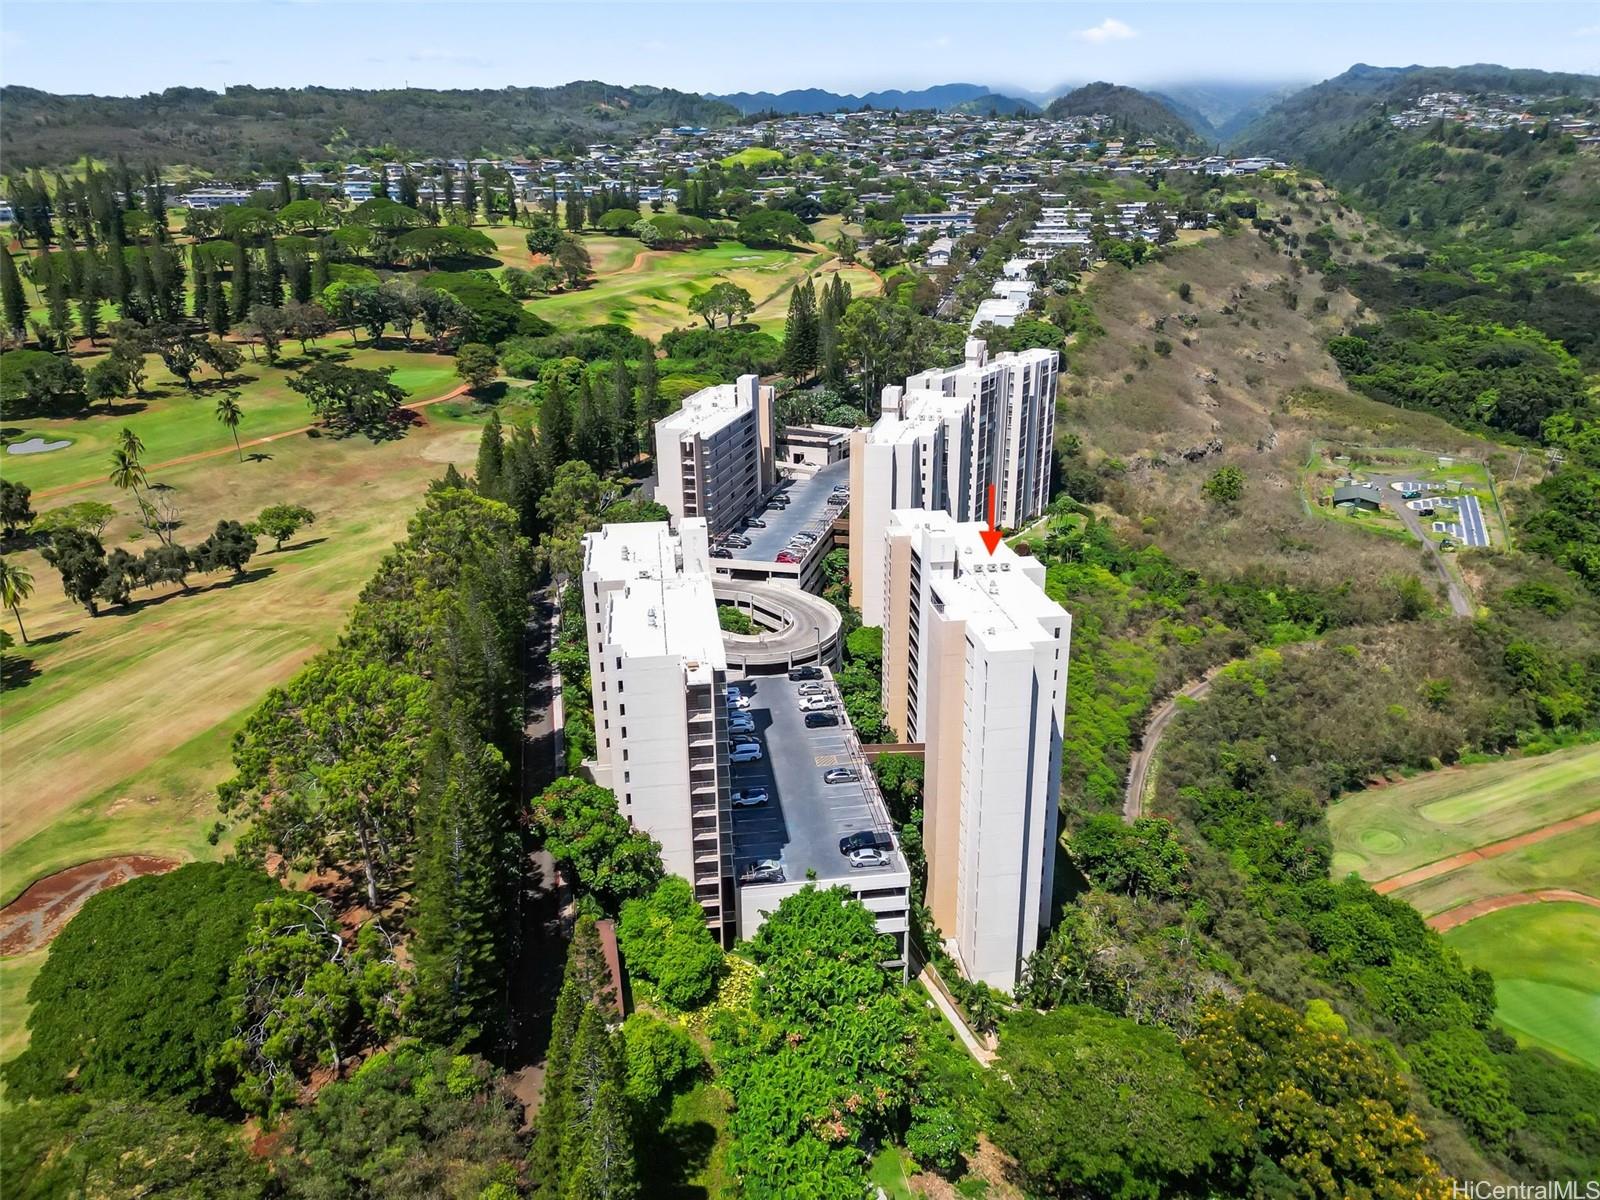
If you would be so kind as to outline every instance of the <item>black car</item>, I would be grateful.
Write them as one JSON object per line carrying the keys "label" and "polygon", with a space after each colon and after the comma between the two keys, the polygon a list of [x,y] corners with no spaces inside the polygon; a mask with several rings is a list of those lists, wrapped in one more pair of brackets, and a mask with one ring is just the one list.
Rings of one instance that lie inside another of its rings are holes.
{"label": "black car", "polygon": [[836,726],[840,723],[838,716],[830,711],[813,711],[805,714],[805,725],[809,728],[815,728],[829,726]]}
{"label": "black car", "polygon": [[709,555],[714,558],[730,559],[734,557],[731,550],[721,547],[715,547],[710,550]]}
{"label": "black car", "polygon": [[800,681],[819,680],[823,678],[822,670],[815,666],[804,666],[788,670],[788,680],[793,681]]}
{"label": "black car", "polygon": [[855,851],[866,849],[890,850],[894,847],[891,838],[886,834],[870,830],[864,830],[846,836],[840,839],[839,846],[840,853],[848,855]]}

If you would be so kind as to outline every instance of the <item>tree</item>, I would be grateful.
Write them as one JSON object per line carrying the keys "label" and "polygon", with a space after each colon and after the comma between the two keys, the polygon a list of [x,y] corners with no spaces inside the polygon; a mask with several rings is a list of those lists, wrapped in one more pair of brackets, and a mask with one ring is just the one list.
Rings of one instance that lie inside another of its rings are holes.
{"label": "tree", "polygon": [[689,310],[707,321],[708,328],[713,328],[716,316],[725,316],[728,328],[754,311],[754,302],[748,291],[734,284],[725,281],[714,284],[688,303]]}
{"label": "tree", "polygon": [[586,248],[578,238],[566,236],[558,243],[553,254],[553,263],[562,273],[568,287],[575,287],[589,277],[593,270],[590,256]]}
{"label": "tree", "polygon": [[79,1095],[14,1105],[7,1114],[7,1137],[0,1149],[0,1172],[8,1181],[8,1193],[20,1200],[41,1200],[62,1195],[93,1196],[109,1200],[143,1200],[149,1196],[195,1197],[227,1196],[248,1200],[261,1200],[270,1194],[266,1166],[253,1161],[237,1134],[237,1127],[223,1121],[190,1115],[181,1105],[122,1099],[97,1100]]}
{"label": "tree", "polygon": [[383,1040],[396,1029],[399,971],[376,926],[368,922],[353,939],[343,932],[326,900],[302,893],[289,893],[259,903],[230,977],[231,1022],[236,1032],[218,1050],[218,1065],[236,1076],[231,1096],[246,1111],[271,1119],[295,1101],[312,1068],[323,1064],[338,1074],[346,1058],[363,1045]]}
{"label": "tree", "polygon": [[1197,1033],[1183,1048],[1201,1093],[1221,1110],[1238,1113],[1255,1155],[1248,1190],[1256,1194],[1284,1195],[1319,1191],[1325,1194],[1439,1200],[1450,1195],[1450,1186],[1426,1153],[1426,1133],[1410,1110],[1406,1083],[1373,1049],[1332,1032],[1311,1030],[1292,1011],[1254,994],[1237,1007],[1217,1006],[1204,1017]]}
{"label": "tree", "polygon": [[471,392],[480,392],[489,386],[499,374],[500,365],[492,347],[478,343],[466,343],[457,352],[456,374],[466,382]]}
{"label": "tree", "polygon": [[371,369],[348,367],[332,361],[320,361],[289,379],[288,388],[306,397],[313,412],[331,423],[352,430],[366,431],[372,437],[392,427],[405,398],[405,392],[390,380],[393,368]]}
{"label": "tree", "polygon": [[1188,858],[1170,822],[1157,818],[1140,818],[1128,827],[1116,814],[1102,813],[1091,817],[1082,829],[1071,836],[1067,845],[1076,865],[1097,887],[1160,899],[1173,898],[1187,889]]}
{"label": "tree", "polygon": [[274,552],[281,551],[285,542],[304,526],[313,524],[316,518],[311,509],[302,506],[287,504],[270,505],[259,513],[252,526],[255,531],[274,540]]}
{"label": "tree", "polygon": [[685,1029],[644,1012],[629,1014],[623,1026],[623,1036],[628,1095],[645,1119],[641,1123],[644,1128],[658,1127],[663,1111],[675,1090],[705,1068],[705,1059],[693,1036]]}
{"label": "tree", "polygon": [[477,489],[481,495],[492,498],[500,498],[504,458],[504,445],[503,430],[497,409],[485,424],[480,437],[474,478]]}
{"label": "tree", "polygon": [[613,792],[570,776],[557,780],[531,802],[531,829],[581,894],[588,897],[605,913],[617,913],[625,900],[645,894],[662,876],[659,844],[645,832],[635,830],[619,812]]}
{"label": "tree", "polygon": [[0,477],[0,529],[8,540],[34,520],[35,514],[31,506],[31,489],[28,485]]}
{"label": "tree", "polygon": [[646,897],[628,900],[622,906],[617,939],[630,973],[653,982],[663,1001],[677,1009],[694,1008],[713,994],[722,968],[722,953],[707,928],[703,909],[694,897],[692,885],[681,877],[668,876]]}
{"label": "tree", "polygon": [[242,352],[234,345],[218,338],[211,338],[201,343],[199,354],[202,360],[218,372],[219,377],[225,381],[229,373],[237,370],[242,365],[243,357]]}
{"label": "tree", "polygon": [[806,243],[810,238],[810,232],[802,221],[792,213],[784,210],[757,207],[744,215],[738,222],[736,235],[739,241],[751,247],[782,247]]}
{"label": "tree", "polygon": [[98,614],[96,599],[98,591],[107,576],[106,553],[98,537],[81,531],[67,530],[57,535],[42,552],[45,561],[55,568],[60,575],[63,591],[67,598],[84,606],[91,617]]}
{"label": "tree", "polygon": [[516,1195],[497,1182],[517,1177],[522,1155],[518,1134],[522,1111],[501,1075],[482,1059],[445,1048],[409,1043],[375,1054],[347,1079],[333,1081],[320,1090],[315,1104],[297,1111],[289,1123],[276,1166],[290,1196],[319,1200],[361,1200],[379,1196],[402,1200],[428,1200],[435,1197],[469,1197],[475,1200],[499,1200]]}
{"label": "tree", "polygon": [[147,1097],[199,1102],[217,1094],[207,1061],[230,1033],[229,974],[243,948],[256,905],[279,894],[278,886],[262,872],[235,864],[193,863],[163,875],[140,878],[92,896],[51,945],[49,956],[30,989],[29,1048],[6,1068],[7,1089],[15,1095],[40,1097],[70,1092],[117,1098]]}
{"label": "tree", "polygon": [[547,568],[556,576],[575,577],[582,572],[582,536],[598,526],[603,496],[600,480],[588,464],[580,461],[567,461],[556,468],[552,482],[538,501],[538,514],[547,531],[540,540],[539,553]]}
{"label": "tree", "polygon": [[308,352],[310,342],[324,336],[333,329],[332,318],[320,303],[312,302],[291,301],[277,311],[281,317],[284,333],[297,339],[301,345],[302,353]]}
{"label": "tree", "polygon": [[820,334],[814,287],[809,278],[792,291],[785,328],[784,341],[784,370],[797,379],[804,378],[813,372],[818,364]]}
{"label": "tree", "polygon": [[559,228],[551,218],[537,218],[525,237],[525,242],[530,254],[552,256],[562,240],[562,234]]}
{"label": "tree", "polygon": [[231,520],[221,520],[213,532],[191,552],[191,561],[198,570],[209,572],[227,569],[240,576],[256,548],[256,535],[242,523]]}
{"label": "tree", "polygon": [[350,652],[333,651],[322,655],[284,687],[274,688],[235,738],[232,752],[237,774],[218,789],[222,811],[253,818],[237,849],[248,860],[260,861],[270,847],[294,870],[353,863],[363,877],[369,908],[378,908],[381,890],[408,864],[427,709],[428,683],[381,661],[360,661]]}
{"label": "tree", "polygon": [[0,265],[0,313],[3,317],[6,330],[19,337],[25,329],[28,310],[21,277],[13,257],[8,248],[0,258],[5,259]]}
{"label": "tree", "polygon": [[48,539],[67,529],[79,530],[100,537],[115,516],[115,509],[109,504],[98,501],[79,501],[44,513],[34,520],[31,529],[34,534]]}
{"label": "tree", "polygon": [[239,460],[242,464],[242,447],[239,442],[237,430],[243,418],[243,410],[239,403],[239,392],[226,392],[218,398],[215,411],[217,419],[232,434]]}
{"label": "tree", "polygon": [[20,604],[31,596],[33,589],[33,578],[26,568],[8,559],[0,558],[0,606],[10,609],[14,616],[24,645],[29,643],[20,613]]}
{"label": "tree", "polygon": [[1242,499],[1245,483],[1244,473],[1237,466],[1227,465],[1219,469],[1210,475],[1202,487],[1203,494],[1215,504],[1225,506],[1235,505]]}
{"label": "tree", "polygon": [[997,1144],[1015,1157],[1030,1191],[1054,1195],[1085,1194],[1126,1197],[1205,1194],[1224,1190],[1242,1129],[1224,1110],[1213,1109],[1199,1093],[1200,1086],[1172,1034],[1086,1008],[1066,1008],[1043,1014],[1019,1011],[1002,1026],[999,1061],[987,1087],[996,1116],[991,1133]]}

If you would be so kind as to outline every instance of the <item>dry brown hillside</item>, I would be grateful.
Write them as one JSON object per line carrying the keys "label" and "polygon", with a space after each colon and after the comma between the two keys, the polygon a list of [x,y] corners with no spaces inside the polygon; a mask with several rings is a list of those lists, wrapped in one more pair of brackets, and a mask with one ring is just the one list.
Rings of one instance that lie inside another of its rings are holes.
{"label": "dry brown hillside", "polygon": [[[1108,506],[1186,565],[1224,574],[1257,564],[1305,581],[1370,580],[1423,567],[1420,547],[1327,520],[1306,510],[1297,483],[1314,438],[1340,438],[1359,445],[1408,446],[1481,457],[1496,448],[1428,415],[1399,410],[1346,392],[1323,345],[1358,314],[1358,301],[1343,289],[1323,291],[1321,275],[1247,227],[1231,235],[1212,235],[1131,270],[1109,265],[1096,272],[1087,290],[1103,331],[1072,347],[1058,418],[1059,430],[1082,438],[1090,466],[1122,466],[1108,475]],[[1226,463],[1240,467],[1247,479],[1244,501],[1233,511],[1214,507],[1200,492],[1206,478]],[[1368,252],[1353,215],[1336,218],[1341,259]],[[1335,213],[1332,205],[1317,205],[1309,219],[1297,200],[1289,211],[1297,228],[1308,231]]]}

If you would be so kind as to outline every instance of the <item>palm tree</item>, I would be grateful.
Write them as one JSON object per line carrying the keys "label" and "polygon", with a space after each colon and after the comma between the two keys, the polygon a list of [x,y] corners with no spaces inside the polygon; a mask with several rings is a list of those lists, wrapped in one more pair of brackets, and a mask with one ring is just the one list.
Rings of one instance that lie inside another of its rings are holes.
{"label": "palm tree", "polygon": [[216,415],[219,422],[229,429],[233,436],[241,464],[242,462],[242,449],[238,438],[237,429],[242,420],[243,412],[238,400],[238,392],[227,392],[219,398],[216,405]]}
{"label": "palm tree", "polygon": [[139,492],[140,485],[148,482],[145,470],[139,461],[137,453],[127,448],[131,431],[125,429],[123,445],[112,451],[112,470],[108,478],[119,489],[132,491],[146,525],[164,544],[167,540],[159,522],[155,520],[152,507]]}
{"label": "palm tree", "polygon": [[144,452],[145,447],[138,435],[129,427],[124,427],[119,434],[119,448],[138,466],[138,460]]}
{"label": "palm tree", "polygon": [[0,604],[12,611],[16,619],[23,643],[28,644],[29,640],[21,619],[19,605],[30,597],[33,589],[33,578],[25,568],[5,559],[0,559]]}

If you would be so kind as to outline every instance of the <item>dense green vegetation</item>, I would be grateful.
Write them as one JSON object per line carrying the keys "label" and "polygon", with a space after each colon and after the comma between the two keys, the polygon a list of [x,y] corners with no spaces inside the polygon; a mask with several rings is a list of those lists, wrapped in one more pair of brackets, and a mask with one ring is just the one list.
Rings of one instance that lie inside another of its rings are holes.
{"label": "dense green vegetation", "polygon": [[1183,149],[1197,149],[1205,144],[1196,129],[1165,100],[1130,87],[1095,81],[1051,100],[1044,113],[1051,118],[1079,115],[1107,114],[1115,120],[1110,134],[1132,140],[1148,138]]}
{"label": "dense green vegetation", "polygon": [[86,158],[108,159],[123,154],[140,162],[152,155],[212,171],[278,170],[295,164],[373,152],[392,156],[526,153],[532,150],[580,149],[595,138],[630,138],[668,126],[730,123],[738,113],[725,103],[667,89],[575,82],[559,86],[481,90],[289,88],[231,87],[221,94],[198,88],[174,88],[140,97],[61,96],[16,86],[5,88],[0,99],[12,116],[0,145],[6,162],[22,168],[60,166]]}

